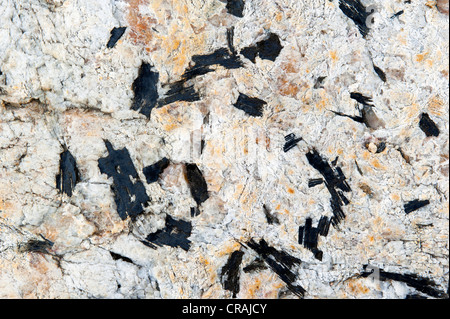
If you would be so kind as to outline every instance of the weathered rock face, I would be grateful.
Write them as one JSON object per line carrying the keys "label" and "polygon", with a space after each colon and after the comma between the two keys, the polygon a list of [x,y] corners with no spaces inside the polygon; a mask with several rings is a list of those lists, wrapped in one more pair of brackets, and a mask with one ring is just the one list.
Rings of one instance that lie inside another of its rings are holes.
{"label": "weathered rock face", "polygon": [[257,0],[235,1],[203,0],[28,0],[0,0],[0,298],[404,298],[414,296],[445,298],[448,285],[449,188],[448,183],[449,147],[448,136],[449,75],[448,1],[412,2],[341,0]]}

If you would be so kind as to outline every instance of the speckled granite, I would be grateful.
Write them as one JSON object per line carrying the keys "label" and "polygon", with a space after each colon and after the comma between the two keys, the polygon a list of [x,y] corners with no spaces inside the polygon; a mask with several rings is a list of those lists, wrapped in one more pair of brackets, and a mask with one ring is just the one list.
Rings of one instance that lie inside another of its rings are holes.
{"label": "speckled granite", "polygon": [[448,298],[449,170],[449,32],[448,1],[261,0],[0,0],[0,298]]}

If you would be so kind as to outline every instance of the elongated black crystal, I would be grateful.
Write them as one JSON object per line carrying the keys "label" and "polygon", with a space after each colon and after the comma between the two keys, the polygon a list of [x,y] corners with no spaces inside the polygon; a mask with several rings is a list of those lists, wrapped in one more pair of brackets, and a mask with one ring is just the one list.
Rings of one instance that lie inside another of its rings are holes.
{"label": "elongated black crystal", "polygon": [[297,275],[290,269],[297,264],[301,264],[301,260],[295,257],[294,257],[283,251],[279,251],[276,249],[268,245],[264,239],[261,239],[258,244],[253,238],[246,244],[251,248],[257,253],[261,256],[261,257],[272,270],[286,283],[288,288],[299,297],[303,297],[306,291],[303,287],[299,285],[294,283],[297,279]]}
{"label": "elongated black crystal", "polygon": [[352,92],[351,94],[350,92],[350,97],[355,100],[364,105],[373,106],[371,103],[372,103],[372,98],[366,96],[360,93],[356,92]]}
{"label": "elongated black crystal", "polygon": [[165,168],[167,168],[170,162],[165,156],[164,158],[151,165],[146,167],[143,169],[143,173],[146,178],[147,183],[152,183],[157,181],[159,177],[159,175],[163,172]]}
{"label": "elongated black crystal", "polygon": [[169,89],[167,93],[163,97],[158,100],[158,107],[160,107],[179,101],[194,102],[200,100],[200,95],[195,89],[193,85],[189,85],[183,80],[172,83],[168,84]]}
{"label": "elongated black crystal", "polygon": [[[321,260],[323,255],[322,251],[318,249],[318,238],[321,229],[317,227],[312,227],[312,218],[307,218],[304,226],[299,226],[299,232],[298,243],[302,245],[313,253],[316,259]],[[323,225],[320,226],[323,227]]]}
{"label": "elongated black crystal", "polygon": [[226,3],[226,8],[228,13],[240,18],[244,17],[243,16],[243,12],[245,5],[245,1],[243,0],[226,0],[227,4]]}
{"label": "elongated black crystal", "polygon": [[140,67],[138,76],[135,80],[132,85],[132,89],[134,93],[134,98],[132,104],[131,109],[139,112],[143,114],[149,119],[151,114],[152,109],[156,106],[159,97],[158,93],[157,84],[159,80],[159,73],[152,71],[152,66],[147,63],[142,63],[141,67]]}
{"label": "elongated black crystal", "polygon": [[349,201],[342,192],[350,192],[351,188],[346,181],[346,178],[340,167],[336,167],[334,170],[328,162],[321,157],[321,155],[314,149],[306,154],[307,159],[310,165],[320,172],[324,179],[325,184],[331,196],[330,203],[332,209],[333,215],[330,221],[335,227],[345,218],[345,214],[342,208],[343,205],[347,205]]}
{"label": "elongated black crystal", "polygon": [[380,68],[377,66],[373,64],[373,66],[374,70],[379,77],[383,82],[386,82],[387,80],[385,72]]}
{"label": "elongated black crystal", "polygon": [[146,193],[144,185],[140,180],[137,172],[134,166],[129,153],[126,148],[115,150],[110,142],[106,140],[105,142],[109,155],[98,160],[98,165],[101,172],[113,178],[112,188],[118,213],[122,220],[126,219],[128,216],[132,218],[143,212],[143,206],[147,205],[150,199]]}
{"label": "elongated black crystal", "polygon": [[418,199],[407,202],[408,203],[404,204],[404,209],[406,214],[408,214],[425,206],[430,204],[430,201],[428,200],[416,200]]}
{"label": "elongated black crystal", "polygon": [[234,298],[236,298],[237,292],[238,294],[240,290],[239,275],[240,271],[240,267],[244,253],[241,251],[234,251],[229,257],[226,263],[221,270],[221,281],[223,288],[232,292]]}
{"label": "elongated black crystal", "polygon": [[177,220],[168,215],[167,214],[165,222],[165,228],[162,229],[148,235],[144,241],[142,241],[145,245],[154,249],[158,246],[162,246],[164,245],[172,247],[179,247],[188,252],[191,242],[188,238],[190,237],[192,231],[192,227],[191,222],[187,222],[182,220]]}
{"label": "elongated black crystal", "polygon": [[256,62],[256,56],[258,56],[262,59],[266,59],[271,61],[275,61],[281,51],[283,47],[277,34],[273,33],[269,33],[268,37],[261,41],[257,42],[256,46],[251,46],[243,48],[240,52],[243,56],[250,60],[254,63]]}
{"label": "elongated black crystal", "polygon": [[[425,294],[435,298],[443,298],[447,299],[449,297],[446,292],[438,288],[438,285],[431,279],[414,274],[402,274],[390,272],[387,272],[382,269],[378,269],[377,274],[379,277],[378,279],[382,281],[391,280],[405,283],[407,285]],[[364,265],[363,268],[364,270],[361,275],[363,277],[369,277],[375,273],[372,271],[366,271],[368,265]]]}
{"label": "elongated black crystal", "polygon": [[204,178],[202,173],[195,163],[185,164],[186,170],[186,175],[191,194],[198,206],[209,198],[207,184]]}
{"label": "elongated black crystal", "polygon": [[219,65],[227,69],[236,69],[244,66],[238,55],[234,54],[227,48],[220,48],[212,53],[203,55],[195,55],[191,58],[194,65],[186,69],[182,77],[185,80],[191,79],[197,76],[203,75],[215,71],[211,67],[215,65]]}
{"label": "elongated black crystal", "polygon": [[42,240],[38,239],[31,239],[26,242],[27,243],[21,244],[19,246],[19,251],[24,252],[30,252],[48,254],[50,249],[53,247],[54,243],[41,235]]}
{"label": "elongated black crystal", "polygon": [[110,38],[107,44],[108,49],[109,48],[113,48],[117,42],[122,36],[125,32],[126,31],[126,27],[119,27],[117,28],[115,27],[111,30],[110,35],[111,33]]}
{"label": "elongated black crystal", "polygon": [[68,195],[68,196],[72,196],[72,193],[75,186],[79,179],[79,175],[75,159],[69,151],[65,150],[64,152],[60,154],[60,167],[59,172],[56,176],[56,187],[62,192]]}
{"label": "elongated black crystal", "polygon": [[440,131],[436,124],[430,117],[427,113],[422,113],[420,117],[419,126],[421,130],[425,133],[427,137],[433,136],[437,137],[440,133]]}
{"label": "elongated black crystal", "polygon": [[360,0],[339,0],[339,7],[343,13],[355,23],[359,30],[362,36],[365,37],[368,35],[370,29],[367,23],[368,18],[371,14],[361,2]]}
{"label": "elongated black crystal", "polygon": [[110,254],[114,261],[115,260],[121,260],[129,263],[133,263],[133,261],[129,258],[119,254],[115,253],[111,251],[110,250]]}
{"label": "elongated black crystal", "polygon": [[240,93],[236,102],[234,105],[237,109],[239,109],[243,111],[247,114],[251,116],[258,117],[263,116],[263,106],[268,103],[258,98],[252,97],[250,97],[242,93]]}
{"label": "elongated black crystal", "polygon": [[290,151],[289,150],[296,146],[298,142],[302,140],[302,138],[301,137],[297,138],[296,139],[295,134],[292,133],[285,136],[285,142],[283,149],[284,152]]}

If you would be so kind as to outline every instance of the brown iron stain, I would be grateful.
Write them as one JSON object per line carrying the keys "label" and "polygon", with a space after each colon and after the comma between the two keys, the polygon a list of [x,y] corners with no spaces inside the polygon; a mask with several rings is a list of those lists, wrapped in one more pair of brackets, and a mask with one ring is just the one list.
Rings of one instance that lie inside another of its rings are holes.
{"label": "brown iron stain", "polygon": [[30,266],[42,274],[45,274],[48,270],[47,262],[44,257],[40,254],[31,253],[29,256],[29,260]]}
{"label": "brown iron stain", "polygon": [[148,0],[128,0],[129,6],[128,16],[127,16],[129,24],[130,32],[130,36],[133,41],[137,44],[142,44],[148,52],[154,51],[157,48],[153,48],[147,46],[153,38],[153,32],[152,27],[157,24],[157,20],[153,18],[144,16],[140,13],[139,6],[147,5],[149,4]]}
{"label": "brown iron stain", "polygon": [[296,84],[287,79],[286,75],[282,75],[278,78],[277,85],[278,83],[279,92],[281,95],[290,97],[295,98],[299,91],[300,91],[300,87]]}
{"label": "brown iron stain", "polygon": [[360,189],[366,194],[370,196],[373,195],[372,189],[366,184],[364,183],[360,183],[359,186]]}
{"label": "brown iron stain", "polygon": [[405,79],[405,69],[403,68],[399,69],[388,69],[387,72],[388,74],[397,80],[402,81],[406,80]]}
{"label": "brown iron stain", "polygon": [[289,61],[284,63],[283,62],[280,66],[282,70],[283,69],[286,73],[298,73],[299,71],[297,65],[295,65],[293,61]]}
{"label": "brown iron stain", "polygon": [[436,6],[440,12],[446,15],[449,15],[449,0],[437,0],[436,2]]}

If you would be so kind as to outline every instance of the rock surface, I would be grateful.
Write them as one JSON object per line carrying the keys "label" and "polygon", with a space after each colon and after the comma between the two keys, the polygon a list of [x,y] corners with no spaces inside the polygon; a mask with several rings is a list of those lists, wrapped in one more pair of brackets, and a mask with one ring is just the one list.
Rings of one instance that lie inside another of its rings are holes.
{"label": "rock surface", "polygon": [[448,298],[449,170],[449,72],[448,1],[268,0],[225,1],[213,0],[0,0],[0,298],[404,298],[413,297]]}

